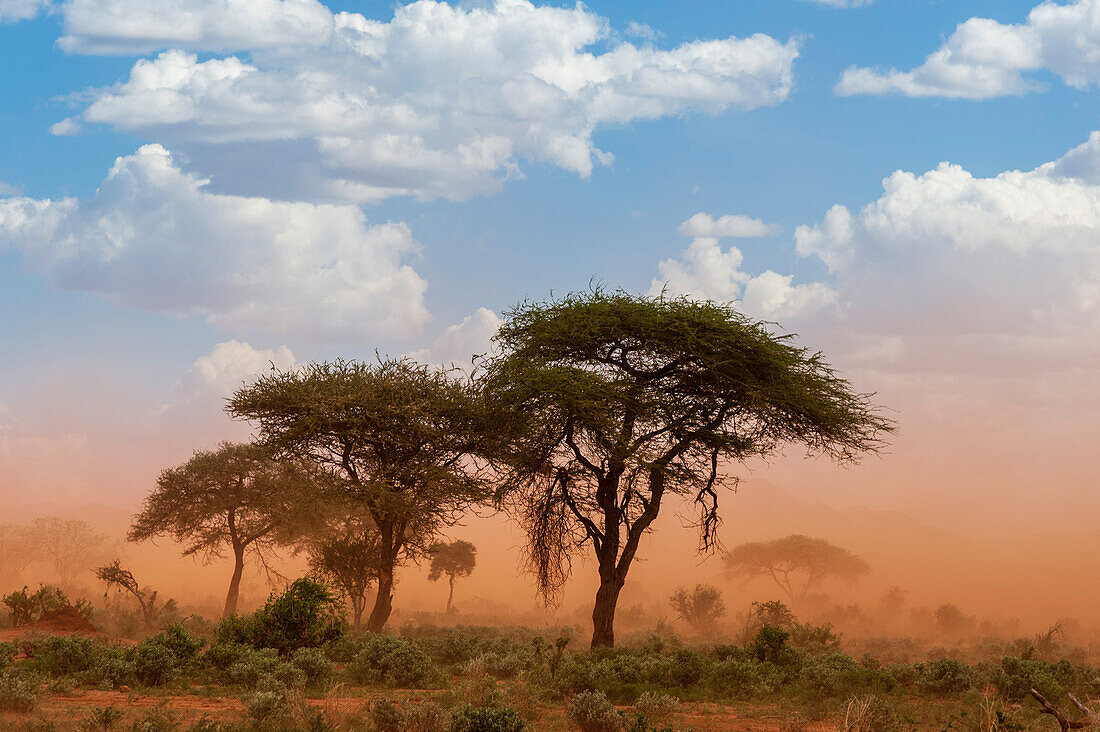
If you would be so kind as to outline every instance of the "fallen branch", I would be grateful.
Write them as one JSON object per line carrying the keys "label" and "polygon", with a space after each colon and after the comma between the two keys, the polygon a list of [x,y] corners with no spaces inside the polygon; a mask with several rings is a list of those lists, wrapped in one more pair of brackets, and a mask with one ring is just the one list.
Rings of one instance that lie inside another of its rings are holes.
{"label": "fallen branch", "polygon": [[1073,695],[1069,694],[1069,698],[1076,707],[1083,712],[1085,716],[1079,719],[1071,720],[1059,709],[1051,703],[1035,689],[1030,689],[1030,693],[1041,705],[1041,713],[1053,715],[1063,732],[1072,729],[1084,729],[1100,723],[1100,716],[1091,710]]}

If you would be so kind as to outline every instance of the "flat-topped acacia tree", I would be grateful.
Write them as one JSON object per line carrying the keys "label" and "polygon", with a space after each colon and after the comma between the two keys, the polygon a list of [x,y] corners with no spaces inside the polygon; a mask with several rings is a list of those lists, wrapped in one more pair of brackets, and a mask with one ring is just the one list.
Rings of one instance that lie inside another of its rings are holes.
{"label": "flat-topped acacia tree", "polygon": [[375,567],[376,599],[367,623],[368,631],[381,632],[391,612],[396,565],[424,555],[441,530],[454,524],[469,504],[486,499],[491,490],[474,456],[483,452],[487,433],[481,403],[469,385],[446,372],[409,361],[388,359],[372,363],[340,360],[332,363],[317,363],[291,371],[270,373],[236,392],[226,405],[228,414],[257,424],[262,442],[285,454],[309,461],[327,471],[344,498],[360,505],[378,531],[378,559]]}
{"label": "flat-topped acacia tree", "polygon": [[714,548],[719,520],[719,489],[730,480],[721,470],[723,463],[767,455],[792,442],[845,463],[879,449],[893,422],[880,416],[867,395],[856,392],[816,353],[797,347],[789,336],[775,336],[766,324],[753,321],[728,306],[685,298],[645,297],[595,290],[544,303],[523,303],[510,312],[495,338],[497,353],[481,361],[480,384],[501,417],[497,458],[504,475],[496,498],[515,512],[528,532],[527,560],[543,596],[553,600],[568,578],[572,554],[587,543],[596,560],[600,583],[594,602],[592,646],[612,646],[616,603],[640,544],[669,496],[688,497],[697,505],[701,549]]}
{"label": "flat-topped acacia tree", "polygon": [[804,600],[820,582],[830,579],[837,579],[852,582],[867,574],[871,568],[865,560],[823,539],[797,535],[790,536],[765,542],[749,542],[736,547],[722,557],[727,574],[751,579],[755,577],[766,576],[771,578],[792,603]]}
{"label": "flat-topped acacia tree", "polygon": [[227,549],[232,555],[234,564],[222,616],[228,616],[236,611],[246,554],[265,565],[272,550],[291,541],[300,530],[319,491],[318,476],[303,463],[278,459],[268,448],[254,444],[225,442],[213,450],[198,451],[184,464],[163,471],[132,523],[127,539],[136,542],[167,535],[184,546],[183,554],[201,556],[207,562],[221,557]]}

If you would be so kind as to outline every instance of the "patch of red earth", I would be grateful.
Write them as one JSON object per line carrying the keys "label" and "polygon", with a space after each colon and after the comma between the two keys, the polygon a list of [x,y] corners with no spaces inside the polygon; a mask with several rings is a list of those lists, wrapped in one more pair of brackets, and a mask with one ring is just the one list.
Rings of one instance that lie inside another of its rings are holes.
{"label": "patch of red earth", "polygon": [[76,608],[70,605],[56,611],[44,614],[39,620],[14,628],[0,630],[0,642],[11,642],[29,635],[70,635],[74,634],[123,645],[133,645],[135,641],[108,635],[99,631],[96,626],[82,616]]}

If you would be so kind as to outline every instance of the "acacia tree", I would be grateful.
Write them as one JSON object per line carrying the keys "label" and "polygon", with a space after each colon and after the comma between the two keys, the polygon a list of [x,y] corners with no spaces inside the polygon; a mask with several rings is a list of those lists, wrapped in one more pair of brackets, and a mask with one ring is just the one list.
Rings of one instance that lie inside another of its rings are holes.
{"label": "acacia tree", "polygon": [[327,470],[345,496],[359,504],[376,526],[379,536],[378,558],[374,568],[378,593],[366,626],[372,632],[381,632],[391,612],[396,565],[422,556],[441,530],[454,524],[469,503],[486,499],[487,483],[473,456],[482,451],[487,432],[479,401],[468,384],[454,380],[449,373],[405,360],[388,359],[374,364],[350,361],[314,364],[300,370],[270,373],[232,395],[226,409],[231,415],[257,424],[263,441],[288,455],[306,459]]}
{"label": "acacia tree", "polygon": [[359,628],[367,601],[367,593],[374,583],[380,555],[380,535],[373,521],[365,511],[359,513],[346,508],[327,517],[324,523],[326,528],[306,538],[306,550],[310,568],[342,593],[352,610],[353,627]]}
{"label": "acacia tree", "polygon": [[727,306],[685,298],[645,297],[596,290],[545,303],[523,303],[510,312],[495,338],[498,353],[483,360],[482,384],[501,415],[508,414],[498,456],[506,472],[497,497],[514,510],[527,530],[529,566],[544,597],[554,600],[569,575],[571,556],[586,543],[595,557],[600,581],[593,609],[593,646],[613,646],[615,605],[641,541],[669,497],[689,497],[697,507],[701,550],[714,548],[719,520],[719,488],[732,481],[719,469],[723,462],[767,455],[787,443],[801,443],[811,453],[823,453],[843,462],[879,448],[892,423],[878,415],[867,395],[856,393],[822,359]]}
{"label": "acacia tree", "polygon": [[435,542],[429,549],[431,560],[428,580],[433,582],[438,580],[444,574],[448,576],[449,588],[446,613],[454,612],[453,604],[454,584],[456,577],[468,577],[473,571],[476,565],[477,548],[471,543],[463,540],[456,540],[448,543],[442,542]]}
{"label": "acacia tree", "polygon": [[236,611],[246,555],[250,555],[266,567],[271,553],[278,545],[287,543],[308,514],[307,508],[316,489],[314,476],[302,465],[292,461],[276,459],[270,450],[255,444],[222,443],[216,450],[196,452],[185,464],[161,472],[153,491],[146,497],[141,511],[134,518],[127,539],[136,542],[166,535],[184,546],[183,556],[200,556],[208,563],[223,556],[226,549],[231,553],[234,565],[223,611],[225,617]]}
{"label": "acacia tree", "polygon": [[855,555],[822,539],[796,535],[765,542],[744,543],[730,551],[723,559],[728,575],[749,578],[769,576],[783,591],[792,602],[805,599],[810,591],[821,582],[830,578],[853,581],[870,571],[867,562]]}
{"label": "acacia tree", "polygon": [[74,519],[65,520],[55,517],[45,517],[33,520],[28,533],[28,540],[33,554],[52,568],[62,587],[71,589],[80,574],[93,568],[96,563],[103,560],[109,555],[111,543],[109,537],[96,531],[85,521]]}
{"label": "acacia tree", "polygon": [[[112,563],[97,568],[93,571],[98,578],[106,584],[105,597],[112,586],[117,587],[120,592],[125,591],[138,602],[145,628],[152,628],[159,613],[156,604],[159,592],[150,588],[141,588],[131,571],[122,567],[120,560],[116,559]],[[174,600],[169,600],[164,607],[172,609],[175,605]]]}

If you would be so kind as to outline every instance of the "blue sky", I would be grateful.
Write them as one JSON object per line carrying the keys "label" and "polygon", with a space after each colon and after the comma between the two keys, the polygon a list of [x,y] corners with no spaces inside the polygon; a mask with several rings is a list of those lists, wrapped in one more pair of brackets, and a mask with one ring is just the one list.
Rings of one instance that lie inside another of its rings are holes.
{"label": "blue sky", "polygon": [[[211,13],[208,0],[138,3],[134,0],[0,1],[0,207],[0,431],[8,446],[8,482],[50,486],[69,473],[42,473],[14,456],[27,441],[82,434],[91,453],[151,430],[174,445],[155,454],[176,456],[215,434],[216,398],[285,346],[296,360],[413,352],[428,360],[461,359],[484,343],[495,316],[521,298],[584,288],[593,279],[641,293],[667,282],[674,291],[742,303],[750,315],[779,320],[910,412],[901,465],[919,464],[937,444],[920,442],[1009,384],[1072,369],[1076,383],[1089,384],[1092,349],[1072,346],[1070,332],[1096,323],[1095,179],[1068,164],[1018,181],[997,176],[1059,160],[1100,128],[1100,101],[1088,50],[1100,46],[1100,2],[1077,0],[1029,19],[1033,2],[872,2],[852,9],[809,0],[547,3],[465,3],[448,9],[456,26],[481,13],[502,58],[480,59],[473,36],[451,48],[438,36],[398,36],[391,27],[402,3],[237,0],[230,15]],[[163,75],[225,68],[233,60],[254,70],[255,87],[208,80],[167,99],[126,83],[135,65],[154,64]],[[335,12],[357,13],[389,36],[372,77],[328,33]],[[553,7],[574,12],[557,18],[565,34],[592,24],[596,38],[564,52],[538,30]],[[317,83],[338,99],[366,99],[353,123],[330,107],[303,104]],[[921,176],[945,160],[959,167],[941,179],[921,178],[884,196],[883,179],[900,170]],[[400,116],[426,123],[422,166],[409,147],[385,147],[405,133]],[[242,31],[249,8],[290,18],[266,35]],[[1091,425],[1092,414],[1059,402],[1050,423]],[[323,220],[333,244],[287,254]],[[831,227],[825,213],[838,204],[853,218],[854,239]],[[128,466],[118,500],[134,495],[150,467]],[[352,285],[333,293],[333,274],[311,276],[338,264],[354,273]],[[128,183],[94,198],[118,158]],[[731,214],[755,220],[767,233],[746,236],[741,222],[713,223]],[[508,25],[505,6],[541,21]],[[995,373],[974,373],[976,343]],[[699,49],[691,73],[683,73],[681,50]],[[546,123],[525,113],[541,104],[555,117]],[[588,152],[561,152],[577,133]],[[235,269],[229,284],[210,273],[222,265]],[[756,33],[768,41],[754,50],[738,45]],[[1059,483],[1067,493],[1081,488],[1074,472]],[[678,231],[699,212],[713,222]],[[946,60],[934,68],[921,65],[940,48]],[[1035,393],[1012,402],[1027,416]],[[837,87],[852,66],[868,73]],[[542,65],[523,66],[542,43]],[[273,110],[260,120],[244,101]],[[235,217],[263,202],[256,220]],[[1006,236],[972,247],[1001,226]],[[389,104],[386,120],[372,118],[376,106]],[[112,426],[112,437],[95,433],[100,420]],[[549,85],[563,100],[538,98]],[[462,79],[457,93],[438,78]],[[171,104],[191,105],[185,121]],[[586,67],[585,53],[608,65]],[[952,340],[956,326],[971,346]]]}

